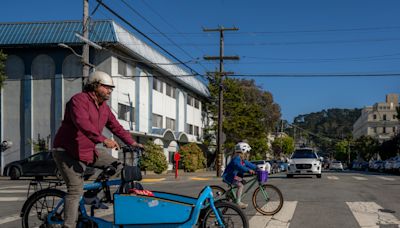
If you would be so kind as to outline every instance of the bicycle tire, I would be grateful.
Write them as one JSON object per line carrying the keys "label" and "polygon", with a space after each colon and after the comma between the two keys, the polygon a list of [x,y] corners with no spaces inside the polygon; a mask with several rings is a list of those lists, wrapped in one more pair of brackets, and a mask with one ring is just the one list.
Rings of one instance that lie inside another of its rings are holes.
{"label": "bicycle tire", "polygon": [[[279,212],[281,209],[283,205],[283,196],[280,190],[275,186],[268,184],[263,184],[256,188],[253,194],[252,198],[252,202],[255,209],[260,213],[264,215],[273,215]],[[261,190],[262,187],[267,194],[268,199],[265,199],[265,198],[262,191]]]}
{"label": "bicycle tire", "polygon": [[[24,206],[23,210],[21,214],[22,218],[22,228],[42,227],[46,227],[47,219],[48,212],[53,211],[54,207],[56,206],[58,201],[64,198],[66,194],[65,192],[57,189],[44,189],[35,193],[30,197]],[[53,218],[61,222],[63,218],[63,207],[61,212]]]}
{"label": "bicycle tire", "polygon": [[[214,204],[216,208],[220,213],[220,216],[224,224],[224,227],[230,228],[234,227],[247,228],[249,227],[249,223],[247,218],[243,211],[237,206],[234,203],[224,202],[219,201]],[[201,227],[203,228],[216,227],[220,227],[216,220],[216,217],[214,212],[210,206],[205,213],[203,218],[202,219]]]}

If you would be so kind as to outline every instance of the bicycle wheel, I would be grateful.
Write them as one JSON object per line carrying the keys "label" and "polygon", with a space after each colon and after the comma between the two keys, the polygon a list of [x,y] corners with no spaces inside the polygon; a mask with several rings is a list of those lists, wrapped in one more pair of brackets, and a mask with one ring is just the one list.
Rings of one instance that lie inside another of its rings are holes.
{"label": "bicycle wheel", "polygon": [[[246,216],[240,208],[233,204],[228,202],[217,202],[216,201],[215,206],[222,220],[224,226],[230,228],[237,227],[244,228],[248,228],[249,226],[248,220]],[[204,215],[201,226],[203,228],[216,227],[220,227],[220,226],[216,218],[216,215],[210,206]]]}
{"label": "bicycle wheel", "polygon": [[273,215],[280,211],[283,205],[283,196],[280,190],[276,187],[272,185],[268,184],[264,184],[255,189],[252,198],[253,205],[258,212],[264,215]]}
{"label": "bicycle wheel", "polygon": [[[28,199],[29,201],[24,206],[22,213],[21,212],[22,218],[22,228],[42,227],[40,228],[50,227],[47,223],[47,217],[49,213],[53,211],[60,201],[64,198],[66,193],[60,190],[54,189],[45,189],[37,192]],[[64,218],[63,211],[63,204],[55,213],[51,219],[56,222],[62,222]]]}

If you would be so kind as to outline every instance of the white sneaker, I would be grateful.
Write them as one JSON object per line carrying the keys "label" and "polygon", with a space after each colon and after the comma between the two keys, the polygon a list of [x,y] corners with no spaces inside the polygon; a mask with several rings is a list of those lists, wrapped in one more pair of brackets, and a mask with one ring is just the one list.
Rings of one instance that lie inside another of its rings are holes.
{"label": "white sneaker", "polygon": [[240,207],[238,208],[244,209],[248,207],[248,204],[242,203],[243,202],[239,202],[236,204]]}

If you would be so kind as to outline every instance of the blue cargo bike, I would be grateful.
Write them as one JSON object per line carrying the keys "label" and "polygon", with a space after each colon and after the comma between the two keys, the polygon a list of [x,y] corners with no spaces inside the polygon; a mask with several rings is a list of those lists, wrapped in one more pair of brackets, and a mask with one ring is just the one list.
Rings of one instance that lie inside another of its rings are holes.
{"label": "blue cargo bike", "polygon": [[[171,193],[143,189],[139,181],[142,179],[140,169],[138,165],[124,167],[121,173],[121,179],[109,179],[115,172],[115,168],[109,167],[100,174],[93,183],[84,184],[85,193],[80,202],[79,211],[78,227],[118,228],[133,227],[243,227],[248,227],[248,221],[244,213],[234,204],[227,202],[215,202],[211,188],[207,186],[200,192],[197,198]],[[38,227],[42,228],[53,227],[60,227],[63,222],[63,203],[66,192],[56,188],[44,188],[30,195],[23,206],[21,213],[23,228]],[[106,208],[110,203],[113,207],[113,221],[107,221],[100,216],[96,217],[96,210]],[[142,152],[136,148],[123,147],[123,153],[132,152],[136,164]],[[116,190],[112,191],[111,186],[116,186]]]}

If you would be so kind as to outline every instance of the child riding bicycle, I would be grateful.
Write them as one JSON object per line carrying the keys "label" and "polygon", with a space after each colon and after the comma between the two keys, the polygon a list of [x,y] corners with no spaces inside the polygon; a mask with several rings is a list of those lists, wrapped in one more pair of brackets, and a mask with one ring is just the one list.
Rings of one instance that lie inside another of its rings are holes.
{"label": "child riding bicycle", "polygon": [[244,185],[243,184],[244,180],[243,179],[244,173],[254,174],[258,167],[247,160],[246,159],[246,153],[250,152],[251,148],[248,143],[243,142],[239,142],[239,143],[235,145],[235,153],[232,158],[232,159],[227,166],[222,176],[224,181],[237,187],[236,196],[237,204],[240,208],[244,209],[249,205],[241,202],[241,197],[243,190]]}

